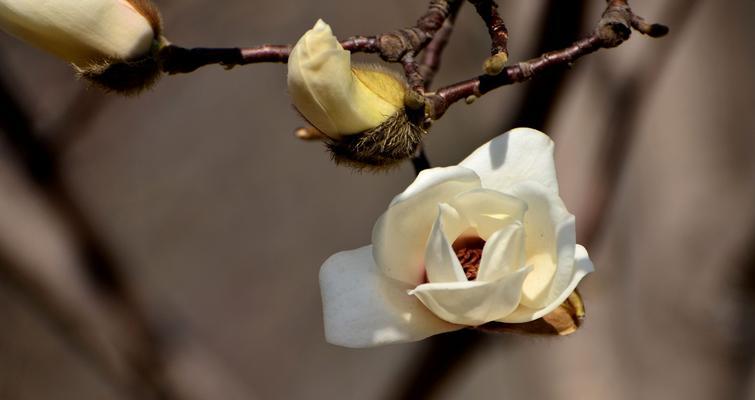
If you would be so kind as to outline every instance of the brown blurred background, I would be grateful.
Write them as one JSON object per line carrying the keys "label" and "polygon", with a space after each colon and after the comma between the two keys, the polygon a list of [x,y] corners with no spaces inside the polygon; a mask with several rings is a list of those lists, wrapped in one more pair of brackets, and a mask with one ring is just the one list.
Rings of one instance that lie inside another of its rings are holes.
{"label": "brown blurred background", "polygon": [[[588,312],[586,324],[573,337],[548,339],[460,332],[416,343],[361,350],[338,348],[324,342],[317,277],[320,265],[330,254],[369,243],[372,225],[393,197],[413,180],[410,162],[390,174],[361,174],[332,164],[320,144],[297,141],[291,131],[301,124],[285,92],[285,66],[272,64],[234,68],[207,67],[187,75],[165,77],[153,90],[133,99],[104,95],[74,80],[69,66],[6,35],[0,35],[0,77],[7,91],[0,118],[19,132],[33,133],[49,142],[54,163],[29,174],[17,151],[19,143],[5,133],[0,140],[0,400],[148,398],[148,385],[175,387],[181,399],[480,399],[755,399],[755,46],[755,1],[634,0],[630,3],[640,16],[670,25],[671,33],[658,41],[637,34],[621,47],[585,57],[571,70],[553,72],[530,83],[496,90],[471,105],[456,105],[434,126],[425,146],[432,165],[453,165],[489,138],[521,124],[542,129],[555,138],[562,195],[576,217],[579,241],[586,244],[598,270],[581,284]],[[426,7],[425,1],[263,1],[159,0],[169,38],[179,45],[224,47],[293,42],[320,17],[332,25],[337,35],[372,34],[412,24]],[[511,34],[511,60],[521,60],[564,45],[589,32],[605,6],[603,1],[502,1],[501,10]],[[435,86],[477,75],[488,50],[488,34],[471,6],[463,7]],[[82,276],[82,264],[115,264],[121,276],[94,271],[95,281]],[[154,383],[153,370],[163,371]]]}

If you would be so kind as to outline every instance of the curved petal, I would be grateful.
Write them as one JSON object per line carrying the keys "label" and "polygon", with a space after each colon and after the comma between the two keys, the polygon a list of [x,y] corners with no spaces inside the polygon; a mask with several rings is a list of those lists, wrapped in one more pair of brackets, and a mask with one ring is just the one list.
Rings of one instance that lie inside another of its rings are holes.
{"label": "curved petal", "polygon": [[326,260],[320,271],[320,283],[323,305],[324,323],[326,340],[333,344],[349,347],[369,347],[385,344],[420,340],[431,335],[461,329],[461,326],[451,324],[436,317],[413,296],[407,294],[410,286],[384,277],[375,265],[372,256],[371,245],[354,250],[337,253]]}
{"label": "curved petal", "polygon": [[528,128],[515,128],[493,139],[476,150],[458,165],[473,169],[481,178],[483,187],[496,190],[504,191],[511,186],[523,181],[536,181],[554,193],[558,193],[558,188],[554,160],[554,146],[552,140],[542,132]]}
{"label": "curved petal", "polygon": [[574,218],[567,210],[559,196],[538,183],[533,181],[526,181],[517,184],[507,190],[508,193],[525,201],[528,206],[528,210],[524,218],[526,265],[531,265],[535,268],[525,281],[521,301],[523,305],[533,308],[540,308],[551,302],[552,298],[551,292],[554,282],[559,282],[559,288],[563,288],[564,276],[571,276],[573,265],[573,253],[576,242]]}
{"label": "curved petal", "polygon": [[516,222],[505,227],[491,235],[485,244],[482,254],[477,280],[484,281],[494,281],[505,275],[521,268],[524,264],[525,255],[524,240],[524,230],[521,222]]}
{"label": "curved petal", "polygon": [[395,197],[388,209],[377,221],[372,232],[373,254],[375,261],[387,276],[415,286],[421,283],[424,277],[424,258],[427,239],[437,215],[438,204],[446,202],[458,194],[479,187],[480,183],[476,174],[467,168],[456,167],[435,168],[422,171],[413,183],[402,193]]}
{"label": "curved petal", "polygon": [[519,199],[495,190],[485,189],[476,189],[459,194],[449,202],[477,231],[483,240],[487,240],[492,234],[515,221],[522,221],[528,205]]}
{"label": "curved petal", "polygon": [[[314,27],[305,33],[292,49],[288,62],[288,72],[287,83],[294,105],[305,118],[321,131],[333,138],[337,138],[344,134],[354,134],[373,128],[385,121],[399,109],[368,88],[352,71],[351,54],[340,45],[328,24],[319,19]],[[393,78],[384,73],[380,78],[389,80]]]}
{"label": "curved petal", "polygon": [[520,323],[532,321],[542,317],[550,313],[563,303],[576,288],[581,280],[588,274],[594,271],[594,267],[585,248],[580,245],[575,245],[575,256],[573,272],[569,279],[569,283],[560,294],[544,307],[539,309],[535,309],[521,305],[513,312],[507,316],[498,320],[499,322],[516,323]]}
{"label": "curved petal", "polygon": [[451,323],[474,326],[479,325],[505,317],[517,308],[520,298],[522,283],[532,267],[525,267],[496,281],[488,282],[471,281],[465,282],[439,283],[429,283],[421,285],[408,293],[414,295],[438,317]]}
{"label": "curved petal", "polygon": [[[428,239],[425,254],[425,264],[427,277],[429,282],[437,283],[444,282],[465,282],[467,279],[460,263],[451,245],[448,241],[445,230],[450,229],[455,233],[454,238],[465,229],[458,219],[448,218],[443,218],[448,214],[453,215],[456,211],[449,205],[443,203],[439,205],[438,215]],[[444,224],[444,219],[450,219],[450,223]],[[447,228],[443,225],[457,225]]]}

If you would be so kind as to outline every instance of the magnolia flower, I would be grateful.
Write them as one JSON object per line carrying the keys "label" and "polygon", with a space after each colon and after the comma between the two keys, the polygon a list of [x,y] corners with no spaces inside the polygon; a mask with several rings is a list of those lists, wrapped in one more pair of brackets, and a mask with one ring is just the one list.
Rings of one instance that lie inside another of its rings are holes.
{"label": "magnolia flower", "polygon": [[574,291],[579,281],[594,268],[585,249],[576,244],[575,221],[559,196],[553,157],[553,142],[545,135],[532,129],[520,128],[499,136],[478,149],[457,166],[424,170],[404,192],[396,196],[374,226],[371,245],[333,255],[321,266],[320,277],[326,338],[331,343],[352,348],[419,340],[435,334],[493,322],[522,323],[539,319],[559,307]]}
{"label": "magnolia flower", "polygon": [[352,65],[350,52],[343,49],[328,24],[319,19],[314,27],[305,33],[293,48],[288,60],[288,87],[294,106],[312,125],[328,137],[328,145],[337,161],[378,166],[392,163],[408,158],[415,152],[424,130],[410,121],[404,106],[407,86],[402,76],[380,67],[365,65]]}
{"label": "magnolia flower", "polygon": [[160,38],[160,18],[157,9],[147,0],[0,0],[0,28],[5,31],[72,63],[83,76],[114,90],[135,90],[155,80],[158,72],[157,64],[151,55]]}

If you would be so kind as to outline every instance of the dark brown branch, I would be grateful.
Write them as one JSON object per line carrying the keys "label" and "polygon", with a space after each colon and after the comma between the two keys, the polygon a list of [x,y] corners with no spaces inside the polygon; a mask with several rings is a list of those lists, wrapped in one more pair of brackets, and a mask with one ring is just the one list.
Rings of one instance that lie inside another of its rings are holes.
{"label": "dark brown branch", "polygon": [[251,48],[228,48],[224,49],[202,48],[188,49],[173,45],[169,45],[160,50],[159,56],[161,68],[164,72],[169,74],[188,73],[206,65],[218,64],[227,68],[254,63],[269,62],[279,62],[283,63],[287,61],[291,49],[291,45],[267,45]]}
{"label": "dark brown branch", "polygon": [[484,62],[483,69],[486,75],[496,75],[500,73],[508,59],[508,31],[503,20],[498,12],[498,6],[494,0],[468,0],[474,5],[477,12],[486,24],[491,40],[491,56]]}
{"label": "dark brown branch", "polygon": [[[341,42],[342,47],[351,52],[378,53],[386,62],[399,62],[408,54],[416,54],[420,51],[430,42],[449,14],[449,6],[461,0],[431,0],[426,13],[417,22],[416,26],[374,36],[355,36]],[[293,45],[266,45],[249,48],[195,48],[189,49],[173,45],[168,45],[161,50],[159,55],[161,67],[164,73],[173,74],[191,72],[203,66],[217,64],[230,68],[234,66],[266,62],[286,63]]]}
{"label": "dark brown branch", "polygon": [[[204,66],[217,64],[229,68],[239,65],[270,62],[277,63],[286,63],[293,45],[265,45],[248,48],[193,48],[189,49],[173,45],[169,45],[160,50],[159,56],[162,71],[169,74],[188,73]],[[352,52],[379,53],[378,37],[355,36],[341,42],[344,49]]]}
{"label": "dark brown branch", "polygon": [[473,96],[478,97],[494,89],[515,83],[528,81],[541,72],[552,68],[568,66],[581,57],[594,52],[602,48],[616,47],[629,38],[632,29],[635,25],[640,26],[647,32],[659,35],[665,34],[669,29],[657,24],[647,26],[656,28],[650,28],[640,24],[641,19],[635,16],[627,4],[626,0],[609,0],[607,8],[593,33],[587,37],[577,41],[567,48],[543,54],[539,57],[516,64],[505,68],[500,74],[495,76],[483,75],[442,88],[432,94],[427,96],[429,116],[433,119],[438,119],[443,115],[450,105],[460,100]]}

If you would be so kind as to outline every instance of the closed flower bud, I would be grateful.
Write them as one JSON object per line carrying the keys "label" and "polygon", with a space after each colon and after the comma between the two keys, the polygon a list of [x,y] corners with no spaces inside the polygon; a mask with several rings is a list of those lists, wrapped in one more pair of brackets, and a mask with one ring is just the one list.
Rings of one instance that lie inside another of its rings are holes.
{"label": "closed flower bud", "polygon": [[50,0],[46,1],[24,0],[0,0],[0,28],[5,31],[72,63],[81,76],[106,89],[123,92],[136,92],[150,85],[158,78],[160,71],[155,55],[160,44],[161,22],[157,8],[148,0]]}
{"label": "closed flower bud", "polygon": [[403,77],[380,67],[365,65],[352,65],[350,53],[343,49],[327,24],[319,19],[314,27],[305,33],[292,50],[288,62],[288,87],[295,107],[309,122],[328,137],[327,144],[337,162],[346,162],[359,167],[379,167],[393,164],[412,156],[421,140],[424,130],[410,120],[405,108],[404,99],[408,89]]}

